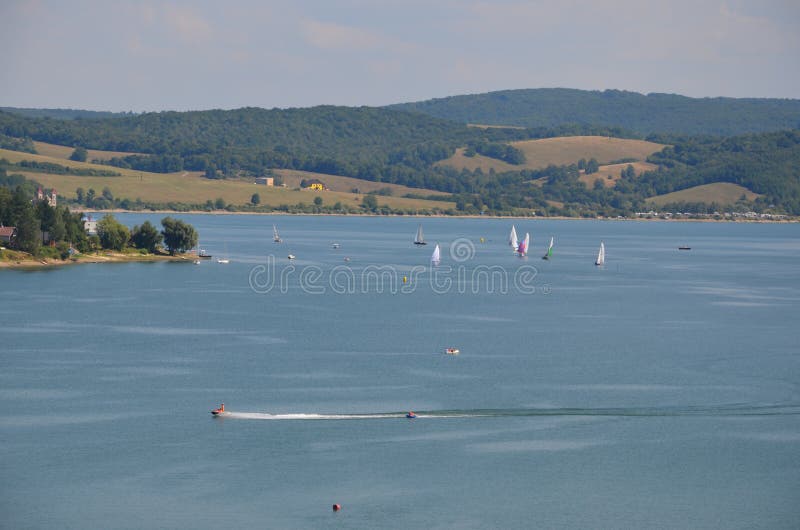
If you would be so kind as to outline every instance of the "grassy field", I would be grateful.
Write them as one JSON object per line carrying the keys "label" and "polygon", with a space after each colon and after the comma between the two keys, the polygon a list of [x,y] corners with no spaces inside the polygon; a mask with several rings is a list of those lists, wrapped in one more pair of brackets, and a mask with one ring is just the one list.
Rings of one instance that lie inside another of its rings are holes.
{"label": "grassy field", "polygon": [[[625,169],[629,164],[625,163],[623,164],[613,164],[600,166],[598,172],[588,175],[581,173],[579,180],[585,183],[589,188],[593,187],[594,183],[597,179],[601,179],[605,187],[613,187],[620,178],[620,172]],[[646,171],[651,171],[657,169],[656,165],[645,162],[634,162],[630,163],[638,175]]]}
{"label": "grassy field", "polygon": [[650,154],[662,150],[664,145],[646,141],[596,136],[573,136],[521,141],[510,143],[525,154],[526,164],[516,166],[494,159],[478,155],[471,157],[464,156],[464,149],[458,149],[454,156],[437,164],[473,170],[479,167],[485,172],[492,168],[497,172],[525,169],[540,169],[550,165],[564,165],[576,163],[582,158],[588,160],[594,157],[601,164],[607,164],[612,161],[627,158],[634,158],[643,162]]}
{"label": "grassy field", "polygon": [[[74,151],[73,147],[64,146],[42,142],[36,141],[33,142],[38,154],[54,158],[58,158],[67,161]],[[89,149],[87,151],[87,160],[110,160],[111,158],[128,156],[137,153],[109,151],[104,151]]]}
{"label": "grassy field", "polygon": [[[203,177],[201,172],[187,172],[162,174],[116,168],[96,164],[76,162],[45,156],[0,149],[0,158],[5,158],[12,162],[27,160],[56,163],[72,167],[111,170],[119,172],[122,176],[110,177],[99,177],[49,174],[32,171],[13,170],[37,181],[49,188],[54,187],[61,196],[75,199],[77,187],[92,188],[99,194],[107,186],[116,198],[140,199],[144,201],[161,203],[176,202],[200,204],[221,198],[228,204],[242,205],[250,202],[252,194],[259,193],[262,204],[273,206],[297,204],[301,202],[311,204],[316,196],[320,196],[326,206],[340,202],[344,205],[358,206],[362,195],[339,191],[326,191],[316,192],[308,190],[296,191],[290,188],[279,188],[257,185],[248,180],[210,180]],[[436,208],[443,209],[455,208],[455,203],[448,201],[433,201],[390,196],[378,196],[378,203],[395,208],[415,210]],[[427,190],[414,191],[425,195],[435,193]]]}
{"label": "grassy field", "polygon": [[743,194],[749,200],[753,200],[761,196],[741,186],[735,184],[722,182],[710,184],[702,185],[650,198],[648,201],[658,206],[668,203],[675,202],[700,202],[709,203],[716,202],[723,205],[727,205],[732,204],[739,200]]}
{"label": "grassy field", "polygon": [[272,171],[283,178],[284,184],[289,188],[295,188],[300,186],[300,182],[304,179],[317,179],[324,183],[331,191],[350,192],[353,188],[357,188],[361,193],[366,193],[379,190],[384,188],[388,188],[392,190],[392,196],[397,197],[410,193],[424,196],[435,195],[448,196],[448,193],[431,190],[426,190],[399,185],[379,182],[367,181],[350,177],[339,176],[296,170],[281,169]]}

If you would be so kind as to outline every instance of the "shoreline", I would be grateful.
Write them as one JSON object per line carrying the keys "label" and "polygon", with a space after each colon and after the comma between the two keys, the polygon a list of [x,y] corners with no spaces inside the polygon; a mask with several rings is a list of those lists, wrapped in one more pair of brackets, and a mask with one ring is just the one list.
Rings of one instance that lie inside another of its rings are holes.
{"label": "shoreline", "polygon": [[599,217],[540,216],[484,215],[405,214],[349,213],[300,213],[278,212],[215,211],[195,210],[186,211],[166,210],[134,210],[114,209],[102,210],[76,209],[71,211],[78,213],[103,214],[140,214],[235,215],[278,216],[337,217],[362,217],[433,218],[472,219],[511,219],[536,220],[608,221],[657,222],[701,222],[724,223],[766,223],[787,224],[800,222],[800,217],[783,219],[754,219],[748,218],[726,219],[700,218],[651,218],[637,217],[633,218]]}
{"label": "shoreline", "polygon": [[[29,254],[16,251],[11,251],[15,254],[24,254],[24,256],[17,256],[22,259],[0,259],[0,270],[6,269],[27,270],[38,270],[50,268],[57,268],[72,265],[96,263],[164,262],[192,263],[196,257],[188,254],[169,255],[161,254],[130,254],[119,252],[108,252],[93,254],[83,254],[63,260],[43,258],[39,259]],[[0,254],[8,250],[0,250]]]}

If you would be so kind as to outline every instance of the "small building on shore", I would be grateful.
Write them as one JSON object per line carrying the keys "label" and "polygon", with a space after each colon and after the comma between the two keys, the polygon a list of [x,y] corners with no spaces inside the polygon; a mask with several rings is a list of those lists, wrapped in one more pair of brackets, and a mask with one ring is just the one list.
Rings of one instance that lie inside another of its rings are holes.
{"label": "small building on shore", "polygon": [[274,177],[256,177],[255,180],[255,184],[270,186],[274,186]]}
{"label": "small building on shore", "polygon": [[83,221],[84,225],[84,229],[87,235],[90,236],[97,235],[97,221],[93,219],[91,215],[90,215]]}
{"label": "small building on shore", "polygon": [[17,231],[16,227],[10,227],[0,226],[0,243],[7,244],[12,244],[16,237]]}

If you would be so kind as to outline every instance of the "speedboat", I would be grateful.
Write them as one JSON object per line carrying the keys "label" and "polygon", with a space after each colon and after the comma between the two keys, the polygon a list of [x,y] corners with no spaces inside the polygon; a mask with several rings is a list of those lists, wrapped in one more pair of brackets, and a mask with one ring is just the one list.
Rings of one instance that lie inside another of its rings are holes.
{"label": "speedboat", "polygon": [[287,256],[289,260],[293,260],[297,258],[292,254],[290,254]]}
{"label": "speedboat", "polygon": [[406,418],[412,419],[417,418],[417,416],[413,411],[409,411],[406,415]]}
{"label": "speedboat", "polygon": [[340,248],[340,244],[338,243],[332,243],[332,249],[338,249]]}
{"label": "speedboat", "polygon": [[213,409],[211,412],[212,415],[217,416],[221,415],[221,414],[225,413],[225,408],[224,404],[225,403],[221,404],[219,408]]}
{"label": "speedboat", "polygon": [[450,355],[458,355],[460,352],[460,350],[456,348],[446,348],[445,350],[445,354]]}
{"label": "speedboat", "polygon": [[228,259],[218,259],[217,262],[221,264],[226,264],[230,263],[230,260]]}

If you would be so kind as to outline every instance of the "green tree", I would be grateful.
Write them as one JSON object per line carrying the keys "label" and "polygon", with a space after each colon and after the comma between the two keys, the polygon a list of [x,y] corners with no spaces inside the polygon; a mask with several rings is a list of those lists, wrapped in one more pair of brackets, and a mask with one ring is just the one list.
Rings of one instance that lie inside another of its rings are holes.
{"label": "green tree", "polygon": [[322,206],[323,202],[323,201],[322,197],[316,196],[313,201],[316,206]]}
{"label": "green tree", "polygon": [[224,209],[226,205],[225,201],[221,198],[217,198],[214,203],[215,208],[219,210]]}
{"label": "green tree", "polygon": [[164,243],[169,251],[173,255],[177,252],[183,252],[197,245],[198,235],[193,226],[180,220],[169,217],[165,217],[161,222],[163,228],[162,232]]}
{"label": "green tree", "polygon": [[76,199],[79,204],[83,204],[85,197],[85,192],[83,188],[79,186],[76,190]]}
{"label": "green tree", "polygon": [[368,194],[364,196],[362,202],[362,206],[365,210],[374,212],[378,207],[378,203],[376,197]]}
{"label": "green tree", "polygon": [[37,253],[41,244],[41,232],[40,223],[35,214],[34,209],[30,203],[19,212],[19,216],[16,221],[17,233],[15,244],[18,249],[33,254]]}
{"label": "green tree", "polygon": [[97,230],[102,248],[120,251],[124,249],[130,238],[130,233],[127,227],[118,222],[112,214],[106,214],[97,224]]}
{"label": "green tree", "polygon": [[155,253],[157,248],[161,243],[163,239],[162,234],[149,221],[145,221],[141,226],[134,226],[131,235],[131,242],[135,248],[144,249],[151,253]]}
{"label": "green tree", "polygon": [[109,187],[104,187],[102,191],[102,196],[107,200],[112,203],[113,203],[114,199],[114,197]]}
{"label": "green tree", "polygon": [[86,200],[85,204],[88,206],[92,206],[96,193],[94,189],[93,188],[89,188],[88,192],[86,194]]}
{"label": "green tree", "polygon": [[74,150],[70,157],[70,160],[82,162],[86,162],[88,154],[86,149],[82,147],[78,146]]}
{"label": "green tree", "polygon": [[251,197],[251,202],[253,205],[257,205],[260,204],[261,201],[259,193],[254,193]]}

